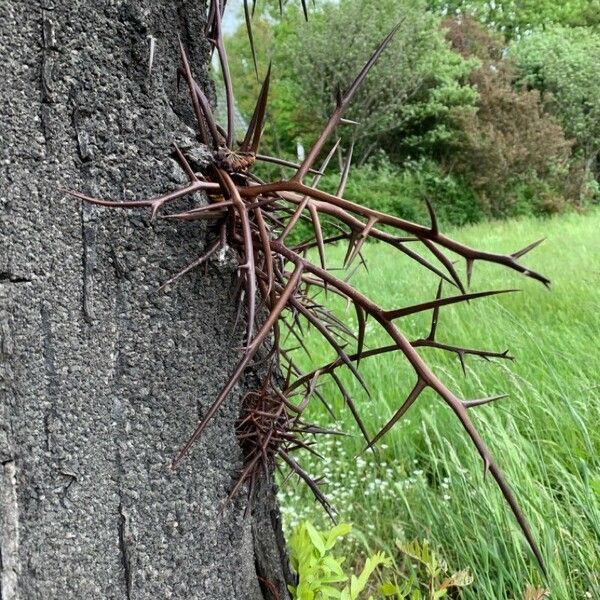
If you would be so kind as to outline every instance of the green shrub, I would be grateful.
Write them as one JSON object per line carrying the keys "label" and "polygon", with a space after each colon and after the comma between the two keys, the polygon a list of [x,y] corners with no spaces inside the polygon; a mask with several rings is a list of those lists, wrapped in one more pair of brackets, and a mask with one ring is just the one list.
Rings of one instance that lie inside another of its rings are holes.
{"label": "green shrub", "polygon": [[[349,534],[353,528],[350,524],[342,523],[328,530],[318,530],[307,520],[295,528],[289,540],[289,550],[292,567],[297,573],[298,585],[289,587],[293,600],[358,600],[363,592],[372,591],[378,586],[379,597],[397,600],[435,600],[445,597],[451,589],[459,589],[470,585],[474,579],[465,569],[450,575],[447,563],[432,549],[427,541],[421,542],[415,541],[404,543],[396,540],[396,547],[400,554],[413,564],[410,576],[393,572],[382,585],[376,586],[372,579],[375,570],[381,567],[391,567],[393,562],[380,551],[365,560],[359,575],[345,573],[343,566],[348,557],[334,555],[333,551],[339,539]],[[374,600],[371,594],[368,600]]]}
{"label": "green shrub", "polygon": [[600,105],[598,101],[600,94],[600,33],[584,27],[572,28],[556,26],[537,30],[511,45],[510,54],[517,66],[517,84],[527,89],[534,89],[541,95],[544,105],[560,121],[568,135],[576,139],[576,149],[584,159],[584,168],[598,176],[600,172],[598,161],[600,153]]}
{"label": "green shrub", "polygon": [[[556,118],[546,111],[539,90],[514,89],[515,66],[505,55],[504,39],[485,30],[472,18],[462,17],[444,21],[446,34],[454,49],[466,57],[477,57],[482,65],[471,74],[471,81],[480,94],[475,108],[458,109],[454,111],[457,132],[453,148],[445,160],[448,166],[464,177],[475,191],[484,213],[492,218],[503,218],[528,214],[545,214],[565,209],[568,202],[577,206],[581,200],[580,190],[565,187],[566,176],[573,167],[570,163],[573,142],[567,139],[563,130]],[[541,193],[541,198],[533,198],[534,193]]]}
{"label": "green shrub", "polygon": [[598,26],[600,22],[600,0],[517,0],[492,1],[488,0],[427,0],[430,8],[443,14],[471,14],[488,28],[501,32],[509,39],[519,38],[535,27],[546,27],[551,24],[560,24],[573,27],[578,26]]}
{"label": "green shrub", "polygon": [[288,586],[294,600],[357,600],[365,589],[373,573],[378,567],[391,564],[390,560],[382,553],[378,553],[366,559],[360,575],[346,575],[342,567],[347,557],[335,557],[332,551],[339,538],[348,534],[353,529],[351,525],[342,523],[327,531],[319,531],[310,522],[304,522],[297,527],[290,537],[289,548],[291,564],[298,576],[298,586]]}
{"label": "green shrub", "polygon": [[[270,119],[265,131],[263,151],[294,152],[298,137],[306,147],[311,145],[333,108],[338,91],[348,87],[385,31],[397,22],[400,28],[388,49],[380,58],[344,116],[360,123],[359,127],[341,127],[337,133],[346,140],[353,138],[357,155],[364,159],[374,144],[405,155],[407,147],[414,153],[423,147],[430,148],[448,135],[446,124],[451,106],[473,105],[476,94],[465,79],[475,65],[450,50],[439,28],[439,17],[428,11],[425,0],[348,0],[344,2],[319,2],[312,8],[309,20],[305,22],[299,3],[289,3],[282,18],[277,11],[255,16],[254,25],[254,43],[261,62],[260,75],[264,76],[268,59],[272,59],[274,77],[271,83]],[[248,37],[243,24],[236,33],[228,38],[234,81],[244,81],[236,97],[242,111],[250,115],[259,88],[248,48]],[[267,3],[257,3],[258,11]]]}
{"label": "green shrub", "polygon": [[456,590],[471,585],[473,578],[466,569],[449,575],[447,563],[430,547],[427,541],[420,543],[416,541],[404,543],[397,540],[396,546],[400,553],[415,562],[414,573],[409,579],[404,578],[399,584],[397,579],[394,583],[388,582],[381,586],[380,590],[384,597],[396,600],[436,600],[446,597],[450,590]]}

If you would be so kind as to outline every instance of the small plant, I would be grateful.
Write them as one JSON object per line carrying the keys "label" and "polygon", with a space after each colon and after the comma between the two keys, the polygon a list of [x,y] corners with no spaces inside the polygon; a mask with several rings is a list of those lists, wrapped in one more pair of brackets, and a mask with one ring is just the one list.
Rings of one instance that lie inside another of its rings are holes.
{"label": "small plant", "polygon": [[[301,165],[262,155],[258,151],[265,120],[271,70],[267,72],[244,140],[235,142],[233,94],[221,28],[221,4],[212,0],[205,34],[215,47],[222,67],[227,109],[226,128],[216,122],[206,96],[194,79],[184,46],[180,44],[182,64],[180,73],[187,83],[197,123],[198,144],[206,148],[207,164],[201,165],[175,145],[175,156],[188,178],[188,184],[153,199],[119,202],[92,197],[78,192],[68,192],[89,203],[123,209],[150,208],[151,219],[162,218],[180,221],[209,220],[212,224],[204,253],[166,283],[171,284],[193,269],[228,253],[237,260],[238,311],[245,322],[245,344],[228,380],[172,463],[174,467],[185,457],[249,368],[259,366],[265,375],[262,386],[246,397],[238,431],[247,461],[231,492],[232,496],[246,483],[251,507],[258,477],[273,470],[276,457],[305,482],[329,513],[333,511],[315,481],[290,454],[298,448],[315,452],[305,435],[328,432],[300,421],[305,406],[315,397],[327,404],[318,387],[318,379],[328,374],[338,386],[370,449],[398,422],[427,389],[435,393],[455,414],[484,462],[484,472],[493,476],[541,567],[544,561],[516,498],[468,414],[470,410],[505,396],[465,400],[450,390],[418,352],[425,348],[456,354],[462,365],[468,355],[487,359],[509,359],[508,351],[490,351],[459,346],[437,339],[440,308],[512,290],[467,292],[475,263],[481,261],[498,264],[548,285],[550,280],[521,264],[520,259],[540,243],[536,242],[508,255],[478,250],[442,234],[432,203],[426,200],[430,223],[424,226],[344,199],[353,149],[349,150],[335,195],[317,188],[320,178],[339,144],[329,142],[337,127],[348,123],[342,116],[374,64],[398,31],[396,24],[376,48],[347,90],[338,94],[333,112]],[[347,244],[345,267],[362,260],[361,248],[368,239],[390,245],[400,258],[412,260],[440,280],[434,297],[418,304],[388,308],[367,297],[327,265],[326,246],[338,243]],[[359,370],[360,361],[386,353],[396,353],[406,360],[414,372],[412,388],[391,419],[375,435],[368,431],[360,415],[360,410],[335,371],[345,366],[368,392],[368,386]],[[303,347],[303,326],[312,326],[334,350],[337,358],[304,374],[282,342],[286,331]],[[322,304],[319,295],[323,290],[341,297],[356,312],[357,328],[353,331]],[[397,324],[402,318],[431,310],[430,332],[418,339],[409,339]],[[276,163],[294,171],[293,177],[264,183],[251,170],[257,161]],[[192,209],[164,214],[163,209],[179,199],[201,193],[204,201]],[[378,325],[389,337],[388,346],[368,347],[367,318]],[[311,224],[311,238],[292,242],[288,236],[302,218]],[[325,237],[321,224],[324,219],[333,223],[337,234]],[[466,262],[466,278],[460,275],[454,263],[458,257]],[[320,169],[314,165],[326,148],[330,148]],[[459,291],[444,296],[443,283]],[[318,259],[312,260],[309,249],[315,249]],[[284,378],[272,376],[283,369]]]}
{"label": "small plant", "polygon": [[382,553],[378,553],[366,559],[364,566],[359,575],[346,575],[343,568],[346,557],[335,557],[332,551],[339,538],[350,533],[352,526],[343,522],[327,531],[319,531],[309,522],[304,522],[295,529],[289,540],[289,549],[292,568],[297,572],[298,585],[289,587],[293,600],[357,600],[366,588],[373,573],[378,567],[391,565],[391,561]]}
{"label": "small plant", "polygon": [[[324,600],[328,598],[342,600],[357,600],[371,582],[370,588],[374,588],[372,576],[378,567],[392,567],[392,562],[382,551],[367,558],[359,575],[347,575],[343,569],[348,557],[334,555],[334,547],[341,537],[348,535],[352,529],[351,524],[342,523],[326,531],[319,531],[310,522],[306,521],[296,527],[289,540],[289,550],[292,567],[297,572],[298,584],[289,588],[294,600]],[[428,542],[420,543],[416,541],[405,543],[397,541],[396,545],[402,554],[417,562],[416,572],[407,578],[399,575],[394,577],[394,582],[387,581],[378,587],[379,597],[397,600],[437,600],[444,597],[453,589],[458,590],[471,584],[474,578],[464,569],[449,576],[447,564],[429,546]]]}
{"label": "small plant", "polygon": [[417,579],[414,575],[400,584],[388,582],[382,585],[380,590],[384,597],[396,600],[435,600],[445,597],[452,588],[458,590],[469,585],[473,582],[473,578],[467,570],[462,570],[448,576],[448,564],[435,553],[429,546],[427,541],[420,543],[416,541],[405,543],[397,541],[396,545],[402,554],[417,562],[417,573],[423,572],[423,576]]}

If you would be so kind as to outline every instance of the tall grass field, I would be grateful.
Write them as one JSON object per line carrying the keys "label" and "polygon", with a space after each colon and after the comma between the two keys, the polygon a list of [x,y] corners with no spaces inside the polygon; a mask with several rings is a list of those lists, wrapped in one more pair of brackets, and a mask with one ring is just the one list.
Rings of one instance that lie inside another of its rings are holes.
{"label": "tall grass field", "polygon": [[[396,549],[396,541],[425,540],[448,562],[449,570],[469,569],[475,582],[463,590],[460,597],[472,599],[521,599],[526,585],[544,586],[555,600],[599,599],[600,591],[600,212],[584,215],[567,215],[548,220],[529,219],[473,226],[451,232],[453,236],[478,248],[510,253],[543,236],[548,240],[521,261],[551,278],[551,289],[499,266],[476,263],[471,291],[518,287],[520,292],[475,300],[465,305],[441,308],[437,340],[491,351],[509,349],[514,361],[488,361],[466,357],[466,377],[456,357],[435,349],[421,352],[444,382],[466,400],[508,392],[509,398],[471,410],[470,415],[492,451],[521,504],[546,559],[549,576],[545,581],[492,477],[484,478],[482,462],[453,414],[436,395],[425,393],[394,429],[382,439],[376,452],[363,452],[364,441],[335,387],[324,380],[322,391],[333,403],[337,418],[335,423],[316,399],[308,409],[307,419],[351,433],[347,437],[332,436],[319,440],[323,461],[309,455],[299,457],[313,477],[323,477],[322,488],[337,511],[339,520],[354,524],[352,556],[360,557],[382,549],[394,558],[397,573],[409,572],[412,566]],[[390,309],[435,298],[437,278],[384,245],[373,244],[364,250],[369,270],[359,269],[351,279],[357,287]],[[342,374],[372,435],[384,425],[415,384],[414,374],[399,354],[365,359],[359,367],[370,387],[370,399],[348,372]],[[281,484],[280,495],[287,529],[306,519],[322,527],[330,524],[308,489],[291,479]],[[334,358],[330,349],[309,332],[308,341],[312,359],[296,351],[297,361],[307,368]],[[431,312],[396,321],[411,339],[427,336]],[[389,343],[384,333],[373,323],[368,324],[367,348]],[[327,260],[333,265],[342,263],[345,247],[331,249]],[[338,305],[334,309],[350,324],[356,326],[354,312]]]}

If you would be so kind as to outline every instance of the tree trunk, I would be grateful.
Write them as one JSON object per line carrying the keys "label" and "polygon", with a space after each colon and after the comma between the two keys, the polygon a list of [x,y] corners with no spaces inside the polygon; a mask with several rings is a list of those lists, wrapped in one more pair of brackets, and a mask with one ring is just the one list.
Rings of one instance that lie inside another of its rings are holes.
{"label": "tree trunk", "polygon": [[[219,390],[237,358],[243,327],[234,332],[233,263],[226,259],[186,278],[166,293],[157,293],[158,285],[200,253],[207,233],[196,225],[150,224],[146,214],[83,206],[60,191],[63,187],[106,197],[145,198],[178,186],[185,176],[169,157],[169,143],[193,138],[186,90],[176,88],[177,36],[181,35],[204,87],[210,47],[203,36],[204,1],[193,0],[0,0],[0,52],[4,68],[0,88],[1,205],[0,300],[3,313],[0,323],[0,532],[1,600],[73,599],[269,599],[272,585],[286,599],[284,557],[272,484],[263,484],[254,518],[244,518],[245,494],[222,506],[243,462],[234,432],[243,385],[224,407],[178,470],[171,470],[171,460]],[[153,66],[149,71],[150,41],[155,39]]]}

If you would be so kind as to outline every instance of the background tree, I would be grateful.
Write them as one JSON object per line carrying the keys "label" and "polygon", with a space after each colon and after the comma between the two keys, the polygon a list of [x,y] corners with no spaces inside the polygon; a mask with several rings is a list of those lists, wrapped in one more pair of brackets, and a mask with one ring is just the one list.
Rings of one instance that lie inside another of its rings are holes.
{"label": "background tree", "polygon": [[[284,149],[295,150],[295,138],[302,134],[303,143],[309,144],[330,112],[339,88],[343,89],[360,68],[365,56],[384,30],[389,29],[393,23],[401,22],[400,30],[392,44],[376,66],[348,112],[347,117],[358,122],[358,126],[341,128],[340,132],[347,140],[356,142],[359,161],[364,160],[370,151],[386,142],[401,154],[418,151],[413,146],[425,145],[430,147],[447,134],[443,117],[453,105],[472,102],[474,95],[470,87],[462,83],[472,66],[449,49],[437,27],[439,19],[426,11],[423,0],[386,0],[375,3],[358,0],[347,0],[341,3],[325,2],[317,5],[305,27],[297,26],[304,18],[302,12],[293,6],[286,7],[285,18],[270,32],[260,22],[257,27],[256,44],[259,52],[264,51],[273,58],[275,74],[271,109]],[[235,67],[234,76],[246,80],[253,76],[252,62],[244,61]],[[247,44],[245,31],[240,31],[231,42],[232,55],[243,53],[239,50]],[[291,100],[299,97],[304,98],[301,104]],[[394,142],[402,138],[402,148]]]}
{"label": "background tree", "polygon": [[[440,22],[440,15],[448,10],[422,0],[388,0],[382,3],[348,0],[339,3],[322,2],[304,28],[303,14],[293,2],[281,18],[277,2],[259,4],[261,13],[254,23],[254,43],[258,56],[272,58],[275,76],[272,86],[271,118],[265,137],[266,146],[294,158],[298,138],[307,146],[330,110],[338,88],[351,78],[353,69],[358,68],[361,50],[394,21],[403,21],[397,39],[367,81],[361,97],[348,113],[359,125],[338,127],[346,146],[355,141],[354,166],[346,189],[349,197],[374,208],[418,220],[425,218],[422,197],[426,196],[436,203],[441,221],[456,224],[523,214],[545,214],[587,204],[595,191],[583,162],[577,136],[566,122],[574,108],[551,107],[548,96],[514,81],[525,71],[517,70],[504,33],[493,32],[492,16],[475,11],[484,23],[466,14]],[[243,111],[250,114],[259,85],[251,59],[247,33],[243,27],[227,41],[231,52],[233,77],[244,84],[238,100]],[[549,13],[551,6],[541,2],[520,4],[504,14],[507,5],[473,2],[469,7],[485,7],[526,23],[536,7]],[[324,187],[334,193],[338,180],[333,176],[324,178]],[[553,20],[567,20],[562,5],[553,12]],[[588,110],[592,123],[585,131],[594,131],[596,115]],[[582,69],[591,81],[594,67]],[[314,76],[316,72],[328,75],[325,79]]]}
{"label": "background tree", "polygon": [[536,27],[543,27],[553,24],[569,26],[592,26],[597,27],[600,23],[600,0],[564,0],[557,2],[550,0],[428,0],[428,5],[433,9],[445,15],[469,14],[490,28],[500,32],[510,39],[519,37]]}
{"label": "background tree", "polygon": [[600,34],[586,28],[570,28],[557,26],[543,30],[538,30],[520,40],[511,46],[511,54],[518,68],[517,84],[527,89],[538,90],[547,109],[552,112],[562,124],[566,131],[576,142],[575,149],[584,160],[586,173],[590,173],[597,178],[600,173],[598,158],[600,151],[600,51]]}
{"label": "background tree", "polygon": [[[172,140],[193,140],[187,91],[177,92],[178,34],[187,48],[199,78],[207,66],[209,47],[203,34],[205,2],[136,1],[47,3],[26,0],[0,3],[0,51],[8,67],[0,87],[2,172],[0,183],[2,203],[0,270],[1,319],[0,326],[0,506],[1,594],[3,600],[63,598],[148,599],[162,598],[262,600],[261,582],[268,580],[286,597],[277,537],[278,517],[269,485],[260,490],[255,516],[244,519],[245,497],[220,510],[243,462],[233,430],[240,406],[234,401],[223,410],[186,462],[174,472],[170,461],[226,378],[242,339],[234,331],[233,266],[225,259],[160,295],[157,288],[206,244],[198,228],[174,227],[163,221],[150,226],[144,214],[127,215],[79,204],[60,192],[60,187],[124,197],[156,194],[186,177],[168,157]],[[239,389],[256,384],[251,375]],[[155,53],[149,70],[151,41]]]}
{"label": "background tree", "polygon": [[[572,143],[566,139],[560,124],[544,110],[538,90],[514,90],[512,84],[515,74],[514,64],[505,55],[503,38],[487,30],[471,17],[467,15],[446,20],[443,24],[447,37],[455,50],[465,57],[478,58],[481,66],[471,74],[470,81],[478,92],[476,106],[453,110],[457,134],[450,145],[445,161],[448,168],[464,176],[476,192],[485,213],[495,218],[531,212],[529,204],[534,203],[534,212],[553,212],[560,209],[567,193],[561,182],[568,171],[568,162]],[[578,201],[578,195],[571,200]]]}

